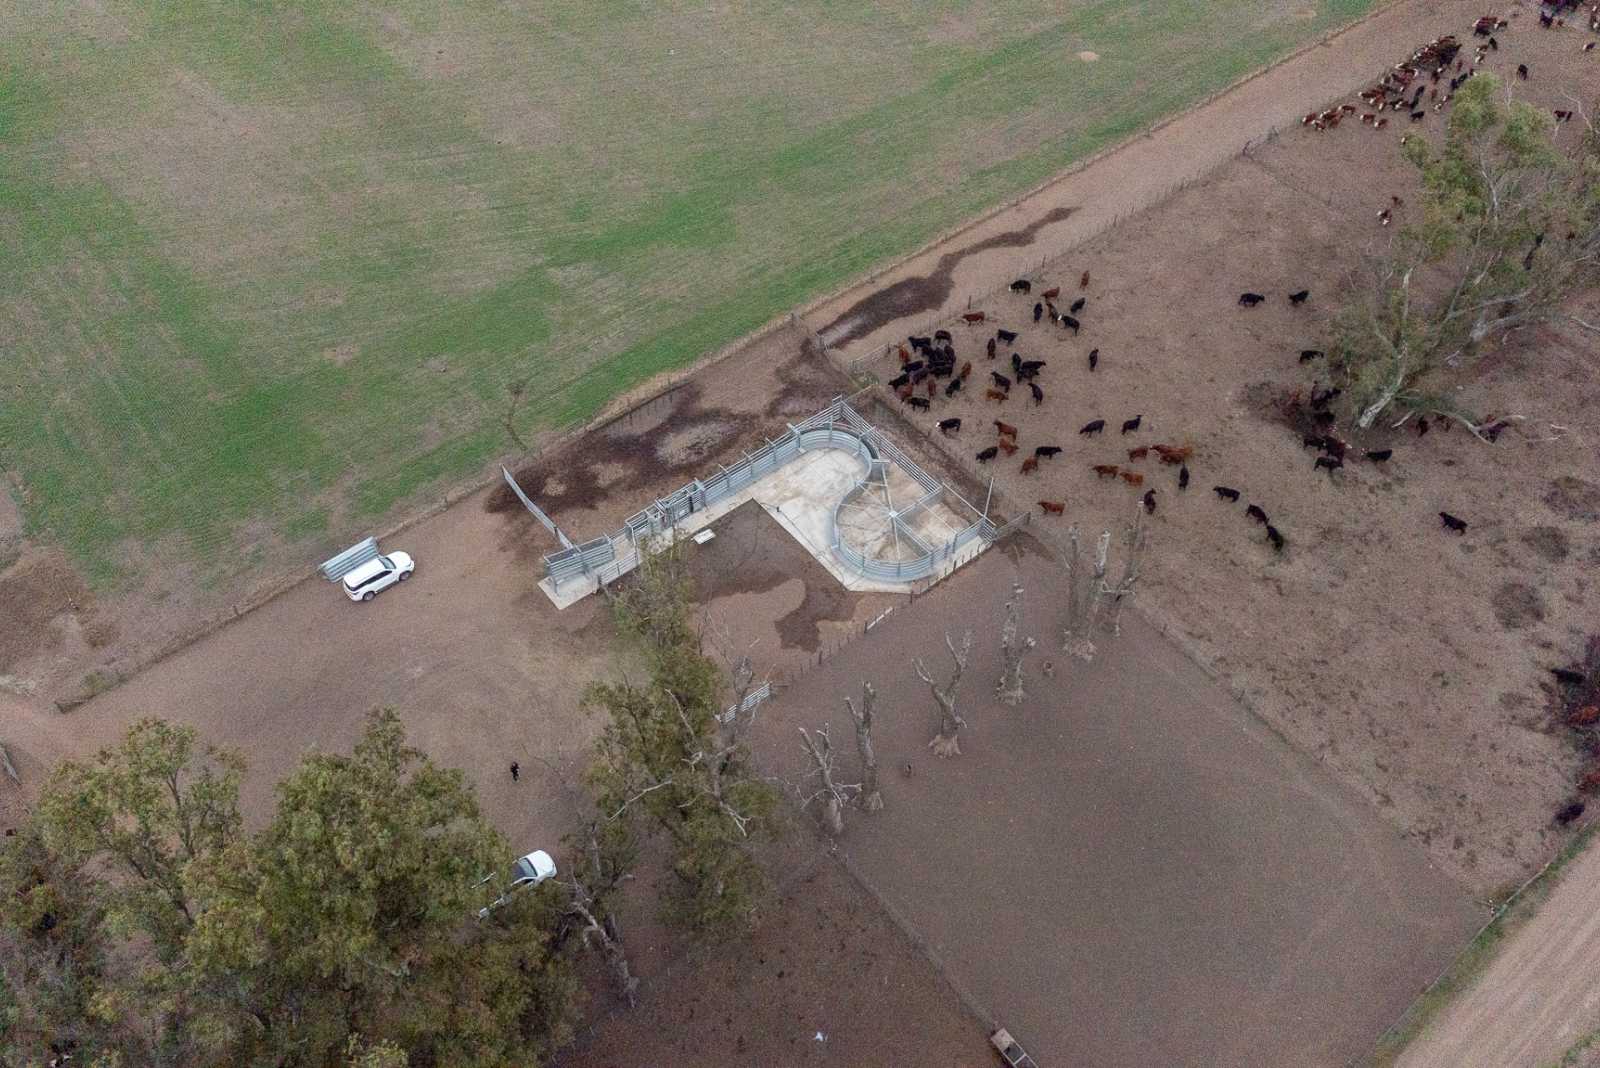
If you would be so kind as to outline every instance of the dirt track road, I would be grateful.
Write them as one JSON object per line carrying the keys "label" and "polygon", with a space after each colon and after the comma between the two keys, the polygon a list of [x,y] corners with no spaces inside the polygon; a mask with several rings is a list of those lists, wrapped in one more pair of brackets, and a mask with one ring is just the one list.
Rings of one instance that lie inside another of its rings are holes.
{"label": "dirt track road", "polygon": [[1181,183],[1205,176],[1275,130],[1296,124],[1301,116],[1364,86],[1413,47],[1439,34],[1458,32],[1482,11],[1460,0],[1412,0],[1396,4],[1153,131],[1070,172],[1034,194],[931,247],[862,284],[811,308],[805,317],[826,343],[852,359],[965,309],[969,298],[992,292],[1017,276],[1020,267],[1058,257],[1114,223],[1162,200]]}
{"label": "dirt track road", "polygon": [[1581,1036],[1600,1024],[1600,990],[1590,981],[1595,961],[1600,960],[1600,849],[1590,848],[1567,868],[1561,880],[1537,914],[1507,942],[1477,983],[1451,1003],[1398,1061],[1398,1068],[1539,1068],[1556,1063]]}

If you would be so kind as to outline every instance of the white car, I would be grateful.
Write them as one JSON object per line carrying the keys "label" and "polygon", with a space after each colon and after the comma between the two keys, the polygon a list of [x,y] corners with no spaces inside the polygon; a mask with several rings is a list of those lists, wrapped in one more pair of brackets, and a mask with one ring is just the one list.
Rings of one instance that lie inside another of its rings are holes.
{"label": "white car", "polygon": [[343,588],[349,598],[356,601],[369,601],[379,592],[398,582],[407,580],[415,570],[415,563],[412,557],[402,551],[375,557],[344,575],[342,579]]}
{"label": "white car", "polygon": [[[549,854],[539,849],[521,857],[512,867],[512,880],[500,897],[478,912],[479,919],[486,919],[493,910],[505,904],[514,893],[526,887],[535,886],[557,875],[556,865]],[[481,881],[478,885],[489,882],[490,876]]]}

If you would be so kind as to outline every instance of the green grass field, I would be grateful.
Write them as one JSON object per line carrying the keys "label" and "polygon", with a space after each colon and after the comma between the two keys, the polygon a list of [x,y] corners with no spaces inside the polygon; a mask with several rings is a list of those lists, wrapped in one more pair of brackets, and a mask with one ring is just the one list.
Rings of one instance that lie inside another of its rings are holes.
{"label": "green grass field", "polygon": [[235,571],[235,554],[293,551],[296,542],[362,532],[510,449],[501,421],[509,382],[528,377],[534,398],[519,418],[523,434],[584,419],[629,385],[712,350],[1365,11],[1372,0],[1213,0],[723,3],[664,0],[345,0],[25,0],[0,10],[0,463],[14,478],[30,536],[64,546],[93,583],[113,588],[160,564]]}

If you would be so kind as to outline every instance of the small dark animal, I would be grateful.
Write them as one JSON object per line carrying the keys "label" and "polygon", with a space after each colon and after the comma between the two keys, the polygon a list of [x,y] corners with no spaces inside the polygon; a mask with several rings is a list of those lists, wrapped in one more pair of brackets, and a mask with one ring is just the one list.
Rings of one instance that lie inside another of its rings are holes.
{"label": "small dark animal", "polygon": [[1581,801],[1573,801],[1562,808],[1557,812],[1554,818],[1558,825],[1565,826],[1578,819],[1585,810],[1585,803]]}
{"label": "small dark animal", "polygon": [[1314,421],[1323,426],[1329,426],[1337,420],[1335,414],[1329,411],[1323,410],[1314,412]]}
{"label": "small dark animal", "polygon": [[906,373],[905,372],[888,382],[889,388],[897,390],[901,387],[910,384],[910,374]]}
{"label": "small dark animal", "polygon": [[1018,353],[1014,352],[1011,355],[1011,364],[1014,370],[1020,370],[1023,361]]}
{"label": "small dark animal", "polygon": [[1037,502],[1040,506],[1044,513],[1059,516],[1064,514],[1065,502],[1058,502],[1041,500]]}
{"label": "small dark animal", "polygon": [[986,313],[981,312],[973,312],[963,313],[962,318],[967,324],[977,324],[986,321]]}
{"label": "small dark animal", "polygon": [[1488,39],[1488,45],[1491,51],[1498,51],[1499,49],[1498,43],[1495,37],[1491,36]]}
{"label": "small dark animal", "polygon": [[1388,461],[1393,455],[1393,449],[1386,449],[1382,450],[1366,450],[1365,457],[1368,461],[1380,463]]}
{"label": "small dark animal", "polygon": [[969,361],[964,363],[959,374],[959,378],[964,381],[970,377],[973,369],[973,364]]}
{"label": "small dark animal", "polygon": [[1091,373],[1096,369],[1100,351],[1096,348],[1091,350],[1088,359],[1089,369]]}
{"label": "small dark animal", "polygon": [[1254,307],[1266,299],[1264,295],[1251,292],[1246,292],[1241,294],[1238,300],[1239,305],[1245,307]]}
{"label": "small dark animal", "polygon": [[1017,279],[1010,284],[1009,289],[1014,293],[1018,293],[1025,294],[1031,292],[1031,283],[1026,279]]}
{"label": "small dark animal", "polygon": [[1011,387],[1012,383],[1011,379],[1004,375],[997,372],[990,372],[991,378],[998,387],[1008,391]]}
{"label": "small dark animal", "polygon": [[932,349],[932,339],[925,336],[908,336],[907,340],[914,350],[925,352]]}
{"label": "small dark animal", "polygon": [[930,408],[930,403],[927,399],[918,397],[911,397],[906,401],[914,408],[926,411]]}
{"label": "small dark animal", "polygon": [[1348,447],[1345,442],[1331,435],[1324,435],[1319,439],[1318,446],[1321,451],[1330,456],[1341,461],[1345,458]]}
{"label": "small dark animal", "polygon": [[988,359],[992,360],[996,358],[996,341],[993,337],[987,340],[986,353]]}
{"label": "small dark animal", "polygon": [[1315,359],[1323,357],[1326,354],[1321,350],[1307,349],[1309,350],[1301,350],[1299,358],[1299,362],[1303,364]]}
{"label": "small dark animal", "polygon": [[1147,514],[1154,514],[1156,510],[1155,489],[1147,490],[1142,499],[1142,504]]}
{"label": "small dark animal", "polygon": [[1315,410],[1323,410],[1336,397],[1342,393],[1342,389],[1334,386],[1324,391],[1313,391],[1310,400],[1310,406]]}
{"label": "small dark animal", "polygon": [[1008,345],[1014,342],[1018,338],[1017,332],[1001,329],[996,331],[996,335],[1000,341]]}
{"label": "small dark animal", "polygon": [[1257,505],[1253,504],[1247,507],[1246,513],[1248,517],[1264,525],[1269,525],[1268,517],[1264,511]]}
{"label": "small dark animal", "polygon": [[1517,68],[1517,74],[1520,80],[1529,80],[1529,69],[1526,64],[1519,64]]}
{"label": "small dark animal", "polygon": [[1051,301],[1060,295],[1060,286],[1054,286],[1044,291],[1042,294],[1044,301]]}
{"label": "small dark animal", "polygon": [[1119,477],[1131,486],[1139,487],[1143,484],[1144,477],[1142,473],[1123,471],[1119,473]]}
{"label": "small dark animal", "polygon": [[1184,462],[1193,455],[1193,446],[1176,447],[1162,444],[1152,446],[1154,451],[1158,453],[1162,463],[1169,465],[1177,465]]}
{"label": "small dark animal", "polygon": [[1080,280],[1080,288],[1088,288],[1090,281],[1090,272],[1086,269],[1082,274]]}
{"label": "small dark animal", "polygon": [[981,450],[975,454],[975,459],[980,463],[985,463],[993,459],[998,453],[998,446],[991,446]]}
{"label": "small dark animal", "polygon": [[1007,423],[995,419],[994,423],[998,434],[1002,436],[1008,436],[1014,439],[1018,436],[1018,432],[1015,427]]}
{"label": "small dark animal", "polygon": [[1072,330],[1075,337],[1078,333],[1081,325],[1079,321],[1070,314],[1064,314],[1059,317],[1060,324],[1065,328]]}
{"label": "small dark animal", "polygon": [[1182,465],[1180,468],[1178,484],[1180,490],[1186,490],[1190,481],[1190,474],[1186,465]]}
{"label": "small dark animal", "polygon": [[1142,414],[1123,422],[1121,426],[1121,434],[1125,435],[1130,432],[1138,430],[1141,424],[1142,418]]}
{"label": "small dark animal", "polygon": [[1550,670],[1553,676],[1561,683],[1571,686],[1583,686],[1588,680],[1584,673],[1568,668],[1554,668]]}
{"label": "small dark animal", "polygon": [[929,378],[927,382],[926,391],[927,398],[931,400],[935,395],[938,383],[936,378]]}
{"label": "small dark animal", "polygon": [[902,371],[907,373],[914,374],[924,369],[925,365],[924,361],[919,360],[906,363],[902,367]]}
{"label": "small dark animal", "polygon": [[1036,406],[1041,405],[1044,399],[1044,391],[1034,382],[1031,381],[1028,383],[1032,398],[1035,402]]}
{"label": "small dark animal", "polygon": [[1240,491],[1229,487],[1219,485],[1214,487],[1214,492],[1218,495],[1220,499],[1233,503],[1237,502],[1240,496]]}
{"label": "small dark animal", "polygon": [[1043,459],[1053,458],[1058,455],[1063,451],[1062,447],[1053,445],[1035,447],[1034,453],[1035,457]]}
{"label": "small dark animal", "polygon": [[909,779],[913,774],[913,765],[907,761],[902,767],[902,774]]}
{"label": "small dark animal", "polygon": [[1091,469],[1101,478],[1109,477],[1114,478],[1120,473],[1120,469],[1115,465],[1092,465]]}
{"label": "small dark animal", "polygon": [[1015,370],[1019,376],[1030,378],[1034,376],[1047,365],[1047,361],[1039,360],[1021,361],[1015,365]]}
{"label": "small dark animal", "polygon": [[1498,436],[1509,427],[1510,423],[1506,420],[1502,420],[1492,423],[1482,429],[1481,434],[1485,439],[1492,443],[1497,442]]}
{"label": "small dark animal", "polygon": [[1428,420],[1425,418],[1420,418],[1417,425],[1418,437],[1423,436],[1428,432],[1429,426]]}
{"label": "small dark animal", "polygon": [[941,329],[934,332],[933,339],[937,341],[949,342],[953,341],[952,334],[947,330]]}
{"label": "small dark animal", "polygon": [[1290,304],[1297,306],[1306,302],[1310,296],[1310,292],[1307,288],[1289,295]]}
{"label": "small dark animal", "polygon": [[1023,461],[1020,473],[1024,475],[1036,472],[1039,464],[1038,458],[1029,458]]}
{"label": "small dark animal", "polygon": [[1584,45],[1583,51],[1588,52],[1594,50],[1596,46],[1596,42],[1590,42]]}
{"label": "small dark animal", "polygon": [[1069,313],[1075,315],[1082,311],[1086,304],[1086,297],[1079,297],[1069,308]]}
{"label": "small dark animal", "polygon": [[962,422],[961,418],[957,417],[940,420],[937,424],[938,429],[943,433],[948,434],[954,432],[958,433],[961,428]]}
{"label": "small dark animal", "polygon": [[1044,310],[1043,303],[1035,303],[1033,310],[1033,321],[1036,323],[1040,322]]}
{"label": "small dark animal", "polygon": [[1343,467],[1343,461],[1335,458],[1325,456],[1317,458],[1314,462],[1314,469],[1326,469],[1331,473]]}
{"label": "small dark animal", "polygon": [[991,388],[985,391],[985,399],[1000,402],[1002,403],[1009,399],[1009,393],[1005,391]]}
{"label": "small dark animal", "polygon": [[1086,424],[1080,429],[1079,434],[1086,436],[1103,432],[1106,422],[1102,419],[1097,419]]}
{"label": "small dark animal", "polygon": [[1284,546],[1284,539],[1280,532],[1269,523],[1266,527],[1266,535],[1276,551],[1281,552]]}
{"label": "small dark animal", "polygon": [[1467,531],[1468,523],[1460,519],[1442,511],[1438,513],[1444,528],[1455,533],[1462,535]]}

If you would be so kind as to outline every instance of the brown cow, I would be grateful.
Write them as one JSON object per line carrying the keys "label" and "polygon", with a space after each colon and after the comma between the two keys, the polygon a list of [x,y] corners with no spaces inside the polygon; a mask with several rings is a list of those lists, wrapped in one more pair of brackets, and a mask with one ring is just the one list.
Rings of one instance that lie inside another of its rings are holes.
{"label": "brown cow", "polygon": [[1064,502],[1060,502],[1041,500],[1037,502],[1043,511],[1047,514],[1059,516],[1063,515],[1065,506]]}
{"label": "brown cow", "polygon": [[1114,478],[1120,474],[1120,468],[1115,465],[1093,465],[1091,469],[1101,478],[1109,477]]}
{"label": "brown cow", "polygon": [[973,364],[969,361],[962,366],[960,373],[959,378],[964,381],[970,377],[973,369]]}
{"label": "brown cow", "polygon": [[1180,465],[1193,456],[1193,448],[1189,446],[1176,447],[1163,445],[1155,445],[1154,449],[1159,455],[1162,462],[1169,465]]}
{"label": "brown cow", "polygon": [[986,318],[986,314],[980,311],[978,312],[970,312],[962,314],[962,319],[969,324],[976,324],[984,322]]}
{"label": "brown cow", "polygon": [[1042,296],[1044,300],[1051,301],[1060,295],[1060,286],[1055,286],[1043,292]]}
{"label": "brown cow", "polygon": [[1143,484],[1143,475],[1139,473],[1129,472],[1120,472],[1120,477],[1127,483],[1132,486],[1139,486]]}
{"label": "brown cow", "polygon": [[1008,439],[1002,438],[997,442],[998,446],[1008,457],[1014,454],[1018,451],[1018,446]]}
{"label": "brown cow", "polygon": [[1039,465],[1039,460],[1035,457],[1031,457],[1025,460],[1021,468],[1020,473],[1025,475],[1035,472]]}
{"label": "brown cow", "polygon": [[1149,446],[1130,449],[1128,452],[1128,457],[1130,461],[1135,461],[1144,459],[1148,455]]}
{"label": "brown cow", "polygon": [[1008,436],[1015,440],[1018,436],[1017,428],[1007,423],[995,419],[994,424],[1000,436]]}
{"label": "brown cow", "polygon": [[985,398],[1004,403],[1010,395],[1003,391],[991,388],[986,390]]}
{"label": "brown cow", "polygon": [[1090,283],[1090,272],[1086,269],[1082,274],[1080,280],[1080,288],[1087,289]]}
{"label": "brown cow", "polygon": [[929,377],[927,380],[926,393],[927,397],[931,400],[935,395],[938,385],[936,378]]}

